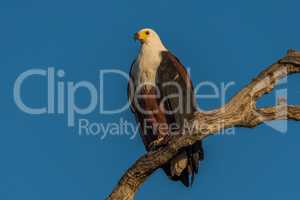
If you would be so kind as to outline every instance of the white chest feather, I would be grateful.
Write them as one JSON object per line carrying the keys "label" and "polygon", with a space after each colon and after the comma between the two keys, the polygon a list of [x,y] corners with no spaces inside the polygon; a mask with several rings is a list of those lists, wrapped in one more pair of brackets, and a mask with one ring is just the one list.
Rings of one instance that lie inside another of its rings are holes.
{"label": "white chest feather", "polygon": [[156,73],[159,66],[161,62],[161,52],[166,49],[159,48],[161,49],[159,49],[147,46],[143,46],[140,51],[137,59],[133,67],[132,76],[133,76],[135,80],[134,81],[136,85],[143,84],[155,84]]}
{"label": "white chest feather", "polygon": [[139,69],[139,82],[142,83],[155,83],[155,81],[156,73],[161,61],[161,57],[159,53],[157,52],[145,52],[138,58],[137,62]]}

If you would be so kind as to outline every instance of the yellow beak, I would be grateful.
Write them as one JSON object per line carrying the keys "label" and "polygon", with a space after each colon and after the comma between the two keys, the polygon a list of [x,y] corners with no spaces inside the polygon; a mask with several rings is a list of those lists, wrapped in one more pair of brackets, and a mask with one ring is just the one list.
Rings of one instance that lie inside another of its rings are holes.
{"label": "yellow beak", "polygon": [[134,34],[134,40],[139,40],[141,43],[145,42],[147,35],[145,33],[141,32],[138,32]]}

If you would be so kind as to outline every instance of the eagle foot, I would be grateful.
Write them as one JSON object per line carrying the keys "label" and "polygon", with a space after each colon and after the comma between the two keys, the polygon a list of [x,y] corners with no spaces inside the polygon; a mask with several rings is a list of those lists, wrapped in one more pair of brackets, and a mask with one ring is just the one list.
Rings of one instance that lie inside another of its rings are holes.
{"label": "eagle foot", "polygon": [[149,150],[152,151],[158,150],[158,149],[167,145],[169,141],[169,136],[165,136],[160,138],[159,138],[153,141],[149,144]]}

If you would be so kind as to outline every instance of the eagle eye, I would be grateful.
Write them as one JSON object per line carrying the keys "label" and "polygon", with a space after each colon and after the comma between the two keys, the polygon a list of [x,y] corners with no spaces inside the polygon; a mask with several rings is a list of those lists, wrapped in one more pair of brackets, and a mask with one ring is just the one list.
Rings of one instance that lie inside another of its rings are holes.
{"label": "eagle eye", "polygon": [[148,35],[151,33],[148,31],[145,32],[147,36]]}

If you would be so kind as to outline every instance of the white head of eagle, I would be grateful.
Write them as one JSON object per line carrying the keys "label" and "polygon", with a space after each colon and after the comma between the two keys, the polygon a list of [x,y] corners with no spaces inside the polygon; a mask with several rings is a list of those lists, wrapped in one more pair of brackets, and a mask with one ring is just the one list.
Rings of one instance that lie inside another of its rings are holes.
{"label": "white head of eagle", "polygon": [[[128,86],[128,93],[131,109],[134,113],[137,121],[139,123],[142,139],[145,146],[148,151],[158,148],[167,143],[172,134],[184,129],[185,122],[191,118],[196,110],[196,106],[195,101],[192,83],[188,74],[181,62],[165,47],[157,33],[153,29],[145,28],[134,34],[134,38],[140,41],[141,45],[138,55],[131,66],[130,75],[130,80]],[[193,182],[194,176],[198,171],[199,161],[203,160],[203,151],[201,141],[181,149],[172,159],[162,167],[165,172],[172,180],[181,181],[184,185],[188,186]]]}
{"label": "white head of eagle", "polygon": [[145,28],[143,29],[142,29],[136,33],[135,33],[134,37],[135,39],[140,41],[143,47],[147,46],[158,50],[166,50],[166,49],[162,43],[160,38],[157,33],[153,30],[149,28]]}
{"label": "white head of eagle", "polygon": [[136,59],[135,66],[133,67],[133,71],[136,76],[137,74],[136,80],[139,83],[137,84],[142,83],[143,84],[147,83],[149,84],[154,83],[155,79],[155,75],[157,71],[157,69],[160,64],[162,59],[161,54],[161,52],[166,51],[168,51],[164,45],[163,44],[160,38],[157,33],[153,30],[148,28],[143,28],[145,29],[142,29],[136,33],[134,35],[135,40],[139,40],[141,44],[140,50],[138,55]]}

